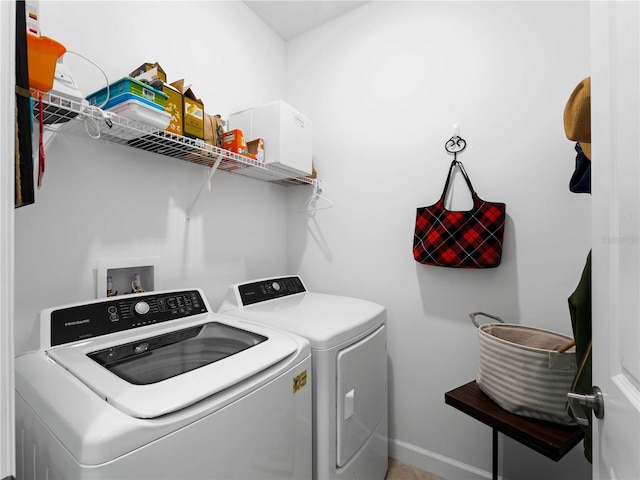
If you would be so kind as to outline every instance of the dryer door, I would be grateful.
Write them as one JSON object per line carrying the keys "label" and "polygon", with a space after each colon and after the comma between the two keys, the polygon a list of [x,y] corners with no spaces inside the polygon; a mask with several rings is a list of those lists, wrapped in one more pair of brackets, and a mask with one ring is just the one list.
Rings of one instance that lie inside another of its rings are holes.
{"label": "dryer door", "polygon": [[383,324],[373,333],[339,352],[337,356],[337,467],[343,467],[366,442],[375,431],[385,415],[387,407],[387,365],[386,342],[386,328]]}

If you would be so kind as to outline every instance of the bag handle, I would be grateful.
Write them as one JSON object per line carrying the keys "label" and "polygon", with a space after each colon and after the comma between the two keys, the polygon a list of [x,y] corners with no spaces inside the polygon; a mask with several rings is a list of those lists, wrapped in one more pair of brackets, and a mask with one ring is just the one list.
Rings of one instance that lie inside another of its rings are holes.
{"label": "bag handle", "polygon": [[451,164],[444,187],[442,195],[442,199],[444,200],[449,186],[453,171],[454,167],[457,165],[462,173],[465,180],[472,195],[473,196],[477,195],[472,185],[469,177],[464,168],[463,163],[455,159],[454,159]]}
{"label": "bag handle", "polygon": [[478,315],[482,315],[490,318],[496,320],[501,323],[505,323],[500,317],[482,312],[474,312],[469,314],[469,318],[470,317],[473,324],[477,328],[479,328],[479,325],[475,318]]}

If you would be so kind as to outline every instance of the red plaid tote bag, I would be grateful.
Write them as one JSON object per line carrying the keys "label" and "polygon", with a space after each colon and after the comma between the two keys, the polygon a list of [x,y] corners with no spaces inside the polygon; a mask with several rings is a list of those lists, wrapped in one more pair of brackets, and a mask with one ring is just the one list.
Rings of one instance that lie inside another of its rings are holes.
{"label": "red plaid tote bag", "polygon": [[[478,197],[461,162],[454,159],[450,167],[441,198],[436,204],[417,209],[413,246],[414,259],[422,264],[458,268],[490,268],[497,267],[501,261],[506,211],[506,204],[487,202]],[[453,171],[458,166],[472,194],[473,208],[467,211],[453,211],[445,209],[445,199]]]}

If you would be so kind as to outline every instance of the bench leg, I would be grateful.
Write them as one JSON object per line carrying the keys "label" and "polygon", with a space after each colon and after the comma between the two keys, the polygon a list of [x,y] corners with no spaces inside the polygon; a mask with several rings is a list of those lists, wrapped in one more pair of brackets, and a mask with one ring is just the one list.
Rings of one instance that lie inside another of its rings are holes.
{"label": "bench leg", "polygon": [[492,437],[493,435],[492,448],[492,480],[498,480],[498,430],[493,427]]}

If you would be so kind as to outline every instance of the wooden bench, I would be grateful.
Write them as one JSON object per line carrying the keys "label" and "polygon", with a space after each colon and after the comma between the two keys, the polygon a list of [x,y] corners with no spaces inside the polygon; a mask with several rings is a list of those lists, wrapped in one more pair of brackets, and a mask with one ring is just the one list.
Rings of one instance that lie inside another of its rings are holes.
{"label": "wooden bench", "polygon": [[463,412],[481,422],[493,428],[492,476],[493,480],[498,480],[498,432],[503,434],[517,441],[557,462],[577,444],[583,439],[583,432],[579,427],[565,426],[531,419],[510,413],[503,409],[481,391],[476,382],[472,381],[467,384],[445,393],[445,403]]}

